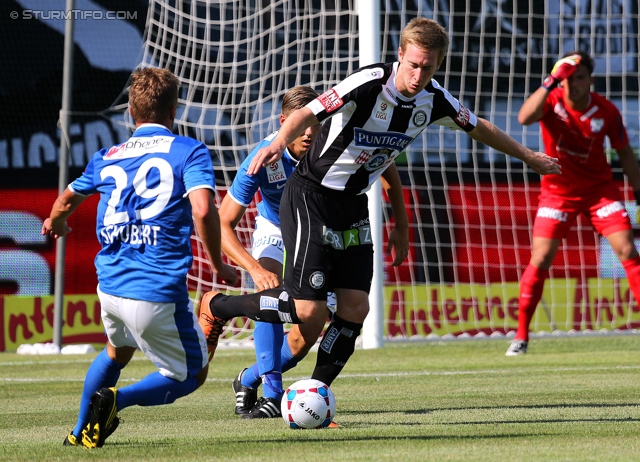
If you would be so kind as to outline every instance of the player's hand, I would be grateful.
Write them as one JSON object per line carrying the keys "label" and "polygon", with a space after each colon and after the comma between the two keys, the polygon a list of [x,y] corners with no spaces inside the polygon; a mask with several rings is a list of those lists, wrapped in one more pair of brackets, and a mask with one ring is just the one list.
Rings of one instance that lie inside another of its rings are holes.
{"label": "player's hand", "polygon": [[251,277],[254,283],[254,285],[257,291],[261,291],[269,289],[273,289],[280,286],[280,281],[277,275],[265,269],[261,265],[249,271]]}
{"label": "player's hand", "polygon": [[534,152],[534,156],[527,160],[527,164],[531,167],[533,171],[541,175],[552,174],[561,174],[561,167],[558,162],[558,159],[549,156],[541,152]]}
{"label": "player's hand", "polygon": [[581,56],[575,53],[574,55],[568,56],[557,61],[553,67],[551,73],[543,82],[542,86],[549,90],[551,90],[556,87],[558,83],[572,75],[576,71],[577,67],[581,60]]}
{"label": "player's hand", "polygon": [[394,227],[389,234],[388,245],[387,244],[386,254],[390,256],[392,249],[395,250],[395,255],[391,266],[399,266],[407,257],[409,250],[409,244],[408,231],[402,231],[395,227]]}
{"label": "player's hand", "polygon": [[51,218],[47,218],[43,223],[41,233],[43,235],[49,235],[56,239],[66,236],[72,229],[68,225],[66,221],[58,222],[54,223]]}
{"label": "player's hand", "polygon": [[247,175],[253,175],[258,173],[261,168],[273,163],[282,158],[285,147],[280,148],[272,142],[271,144],[259,150],[252,160],[247,170]]}
{"label": "player's hand", "polygon": [[218,279],[222,279],[227,285],[231,286],[235,286],[238,281],[238,275],[236,270],[233,266],[223,263],[221,268],[217,269],[216,275]]}

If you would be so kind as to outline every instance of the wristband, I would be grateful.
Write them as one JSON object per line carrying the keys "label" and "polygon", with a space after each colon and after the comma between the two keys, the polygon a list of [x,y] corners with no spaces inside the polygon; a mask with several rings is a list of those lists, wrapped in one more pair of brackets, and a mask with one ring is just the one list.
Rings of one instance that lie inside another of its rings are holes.
{"label": "wristband", "polygon": [[549,91],[553,90],[558,85],[559,81],[555,78],[553,76],[549,75],[544,80],[542,84],[542,88],[543,87]]}

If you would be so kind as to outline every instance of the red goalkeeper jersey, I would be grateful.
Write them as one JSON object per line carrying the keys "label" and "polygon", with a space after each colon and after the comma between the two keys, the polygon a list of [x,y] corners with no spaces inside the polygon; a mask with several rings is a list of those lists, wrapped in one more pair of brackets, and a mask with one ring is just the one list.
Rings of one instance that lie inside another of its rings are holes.
{"label": "red goalkeeper jersey", "polygon": [[540,122],[546,155],[557,157],[562,168],[562,175],[546,175],[542,177],[541,186],[556,194],[579,196],[586,191],[593,191],[594,186],[612,180],[612,171],[604,153],[605,137],[608,137],[612,148],[618,150],[629,143],[627,133],[620,113],[614,104],[602,96],[594,92],[590,92],[590,101],[588,107],[581,111],[575,111],[565,105],[562,88],[556,88],[549,95],[543,108],[543,116]]}

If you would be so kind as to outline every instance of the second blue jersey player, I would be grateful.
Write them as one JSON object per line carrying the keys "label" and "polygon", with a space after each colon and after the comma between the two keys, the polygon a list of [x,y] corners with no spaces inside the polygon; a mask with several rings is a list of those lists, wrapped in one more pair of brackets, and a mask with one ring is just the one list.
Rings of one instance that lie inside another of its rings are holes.
{"label": "second blue jersey player", "polygon": [[[284,256],[284,248],[280,227],[279,207],[285,184],[300,160],[308,151],[320,131],[320,123],[306,129],[288,145],[281,160],[251,176],[246,174],[247,168],[257,151],[271,142],[278,132],[270,135],[257,145],[240,167],[232,184],[220,207],[223,252],[250,274],[257,290],[281,287]],[[280,401],[282,394],[282,372],[293,368],[306,355],[321,333],[327,316],[314,322],[294,326],[285,337],[282,327],[274,324],[257,322],[254,333],[257,363],[241,370],[233,383],[236,404],[235,413],[247,418],[268,418],[280,416]],[[289,114],[307,104],[319,95],[309,86],[297,86],[288,91],[283,98],[280,122],[284,122]],[[258,191],[263,199],[258,203],[251,249],[247,250],[239,240],[234,230]],[[257,399],[257,388],[263,383],[263,397]],[[329,296],[329,307],[335,309],[335,297]]]}

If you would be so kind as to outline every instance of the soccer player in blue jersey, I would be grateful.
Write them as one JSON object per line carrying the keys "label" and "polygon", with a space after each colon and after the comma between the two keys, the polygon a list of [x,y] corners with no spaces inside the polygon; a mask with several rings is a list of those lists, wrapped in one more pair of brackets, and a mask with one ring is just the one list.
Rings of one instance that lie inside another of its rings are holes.
{"label": "soccer player in blue jersey", "polygon": [[337,309],[319,347],[316,365],[312,378],[331,385],[354,351],[357,338],[369,309],[368,299],[373,273],[373,251],[366,193],[374,181],[383,177],[395,220],[386,251],[395,253],[392,265],[400,265],[408,253],[408,221],[405,209],[401,182],[394,161],[431,123],[466,132],[472,138],[525,162],[540,174],[561,173],[556,159],[524,147],[487,120],[477,117],[432,78],[444,59],[450,42],[446,30],[434,21],[426,18],[414,18],[402,31],[397,62],[373,64],[360,69],[301,109],[292,113],[282,125],[275,139],[257,153],[247,171],[250,176],[280,159],[287,144],[308,127],[324,121],[320,134],[286,183],[280,209],[282,235],[286,251],[283,289],[268,289],[254,294],[227,296],[213,291],[202,296],[201,311],[208,308],[212,326],[206,333],[211,346],[227,320],[239,315],[274,323],[306,323],[325,315],[327,291],[334,290],[337,300]]}
{"label": "soccer player in blue jersey", "polygon": [[[320,123],[307,128],[288,145],[279,161],[251,176],[245,174],[253,158],[260,148],[269,144],[276,136],[277,132],[270,135],[257,145],[241,165],[228,192],[219,208],[222,236],[222,251],[250,274],[258,291],[280,287],[284,258],[284,247],[280,229],[279,206],[285,183],[301,159],[305,155],[320,131]],[[283,341],[283,330],[281,326],[269,323],[256,322],[254,337],[257,363],[240,371],[233,384],[236,401],[235,413],[245,418],[273,418],[281,416],[280,401],[283,393],[282,384],[282,373],[296,366],[306,355],[321,333],[327,317],[326,315],[306,324],[294,325]],[[251,253],[245,249],[234,230],[259,189],[262,199],[258,204]],[[317,97],[319,93],[307,86],[297,86],[288,91],[282,101],[280,123],[284,122],[290,113],[303,107]],[[263,382],[263,397],[257,400],[257,387]],[[335,311],[335,304],[330,302],[328,308]],[[334,299],[331,293],[330,300]]]}
{"label": "soccer player in blue jersey", "polygon": [[[118,412],[131,405],[149,406],[167,404],[191,393],[204,383],[208,372],[206,339],[197,321],[187,289],[186,275],[192,264],[191,236],[195,225],[216,276],[233,285],[237,280],[236,270],[222,261],[219,217],[214,202],[214,177],[209,150],[198,140],[172,134],[178,100],[179,80],[167,69],[145,68],[134,72],[129,91],[129,109],[137,128],[126,143],[96,152],[82,174],[54,202],[49,218],[43,222],[42,233],[57,238],[71,232],[66,220],[89,195],[99,193],[96,235],[102,246],[95,259],[102,319],[108,339],[106,347],[95,359],[87,371],[76,425],[63,444],[99,448],[119,424]],[[128,386],[115,389],[121,371],[131,359],[136,349],[140,349],[159,370]]]}

